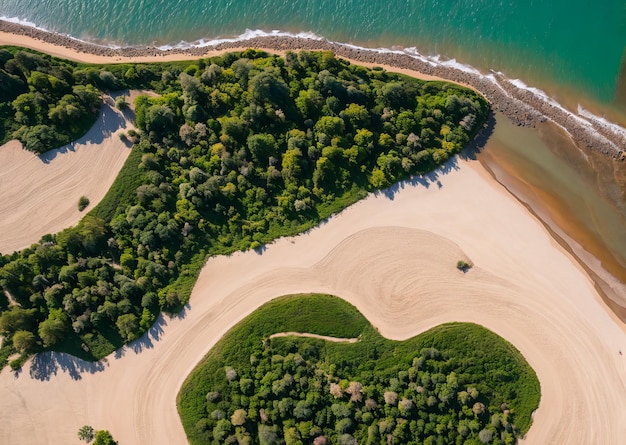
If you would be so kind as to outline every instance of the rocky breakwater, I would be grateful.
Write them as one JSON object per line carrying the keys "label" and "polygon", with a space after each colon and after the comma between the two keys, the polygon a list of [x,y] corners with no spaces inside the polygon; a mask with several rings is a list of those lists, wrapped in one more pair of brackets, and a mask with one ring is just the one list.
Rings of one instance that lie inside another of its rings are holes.
{"label": "rocky breakwater", "polygon": [[551,120],[567,131],[578,145],[617,159],[626,159],[626,131],[620,131],[598,120],[584,119],[547,98],[528,89],[519,87],[501,74],[493,72],[488,75],[398,51],[378,51],[331,42],[321,39],[314,39],[283,36],[263,36],[245,40],[236,39],[211,46],[201,46],[163,50],[156,47],[138,46],[115,48],[87,43],[73,38],[5,21],[0,21],[0,31],[27,36],[32,38],[68,48],[78,52],[111,57],[113,62],[119,57],[162,56],[174,54],[203,57],[210,51],[217,50],[239,49],[243,47],[258,48],[280,51],[293,50],[329,50],[340,56],[360,62],[393,66],[447,79],[476,89],[490,101],[494,110],[501,112],[517,125],[524,126],[534,126],[538,123]]}

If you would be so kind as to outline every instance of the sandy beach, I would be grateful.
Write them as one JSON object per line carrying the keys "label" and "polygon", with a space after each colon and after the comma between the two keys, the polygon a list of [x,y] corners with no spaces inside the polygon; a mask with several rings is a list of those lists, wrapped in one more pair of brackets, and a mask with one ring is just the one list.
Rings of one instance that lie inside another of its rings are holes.
{"label": "sandy beach", "polygon": [[[484,325],[517,346],[536,371],[542,386],[542,400],[524,444],[620,444],[626,432],[626,359],[617,352],[626,349],[626,333],[602,302],[589,277],[573,258],[554,240],[539,221],[488,174],[477,161],[454,158],[445,168],[368,197],[307,234],[279,240],[258,255],[255,251],[210,259],[201,273],[186,311],[174,318],[161,317],[147,335],[98,363],[86,363],[65,354],[45,353],[31,359],[17,377],[8,368],[0,373],[0,394],[3,399],[1,444],[35,443],[40,444],[79,443],[75,433],[84,424],[108,430],[123,444],[178,444],[186,441],[176,409],[176,394],[192,368],[229,328],[268,300],[287,293],[318,292],[333,293],[353,303],[388,338],[405,339],[446,321],[470,321]],[[81,216],[76,207],[79,195],[86,194],[94,205],[109,187],[101,176],[91,190],[85,182],[98,172],[113,181],[128,152],[105,119],[90,134],[45,163],[11,143],[0,149],[0,207],[0,223],[4,225],[9,215],[19,215],[19,232],[0,227],[2,253],[11,249],[7,239],[20,248],[38,240],[37,236],[74,224]],[[93,157],[107,146],[116,144],[120,154],[100,161]],[[476,266],[464,275],[455,268],[457,259],[469,258]],[[55,54],[74,59],[85,54],[58,47]],[[14,185],[32,177],[31,193]],[[49,224],[53,218],[56,224],[33,230],[34,220]],[[106,114],[115,121],[129,125],[122,117]],[[48,189],[60,191],[56,195],[42,196]],[[0,44],[8,44],[6,35],[0,32]],[[12,44],[24,44],[24,35]],[[48,50],[34,39],[35,47]],[[59,207],[60,217],[50,217]],[[32,214],[45,205],[42,213]]]}
{"label": "sandy beach", "polygon": [[[626,335],[603,306],[591,282],[569,255],[553,240],[537,220],[486,173],[477,161],[456,160],[445,168],[361,201],[307,234],[279,240],[260,255],[254,251],[209,259],[196,285],[188,307],[178,318],[161,318],[146,336],[98,363],[90,364],[62,354],[41,354],[31,361],[17,378],[7,369],[0,374],[0,392],[4,400],[0,443],[72,443],[83,423],[110,430],[121,443],[154,444],[185,443],[185,436],[176,411],[176,395],[184,379],[200,359],[230,327],[265,302],[280,295],[301,292],[324,292],[339,295],[357,306],[385,337],[405,339],[446,321],[479,322],[516,345],[536,371],[542,386],[542,400],[525,443],[618,444],[626,433],[626,360],[617,350],[626,348]],[[476,266],[464,275],[455,268],[457,259],[468,257]]]}
{"label": "sandy beach", "polygon": [[[72,143],[39,156],[22,149],[20,142],[12,141],[0,147],[0,252],[8,254],[37,242],[43,235],[58,232],[77,223],[83,215],[104,197],[130,153],[130,145],[121,140],[118,133],[125,132],[134,127],[129,118],[114,108],[113,101],[109,100],[102,107],[97,121],[85,136]],[[83,194],[90,200],[90,206],[83,212],[78,211],[78,200]]]}

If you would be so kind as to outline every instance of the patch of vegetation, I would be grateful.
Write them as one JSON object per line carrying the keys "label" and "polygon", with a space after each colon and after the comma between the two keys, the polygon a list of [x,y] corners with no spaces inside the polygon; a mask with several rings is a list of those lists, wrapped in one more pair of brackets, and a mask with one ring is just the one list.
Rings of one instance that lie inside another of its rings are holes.
{"label": "patch of vegetation", "polygon": [[94,440],[95,435],[95,431],[92,426],[87,425],[85,425],[80,428],[78,432],[78,436],[79,440],[82,440],[88,443],[89,443]]}
{"label": "patch of vegetation", "polygon": [[[314,294],[279,298],[263,306],[233,328],[217,343],[186,380],[178,396],[178,409],[189,441],[193,444],[223,443],[276,444],[303,443],[418,444],[448,444],[515,443],[517,437],[524,436],[531,424],[531,413],[539,406],[540,388],[536,375],[518,351],[509,343],[481,326],[467,323],[454,323],[442,325],[411,339],[401,342],[383,339],[353,306],[335,297]],[[348,338],[359,336],[357,344],[337,343],[303,337],[269,337],[274,333],[292,331]]]}
{"label": "patch of vegetation", "polygon": [[95,431],[94,428],[88,425],[85,425],[79,429],[78,434],[78,438],[88,443],[94,441],[94,445],[117,445],[117,442],[113,438],[109,431],[105,430],[101,430]]}
{"label": "patch of vegetation", "polygon": [[[134,144],[130,156],[104,199],[76,226],[46,237],[24,250],[0,257],[0,290],[9,291],[16,303],[0,307],[0,333],[10,340],[18,330],[31,332],[36,340],[32,350],[63,350],[95,360],[142,335],[152,325],[160,311],[177,312],[186,304],[198,274],[207,256],[260,247],[278,237],[297,234],[310,228],[374,190],[378,190],[411,175],[433,169],[459,151],[481,129],[487,117],[488,104],[477,92],[451,84],[422,81],[382,70],[370,70],[337,58],[330,52],[288,53],[285,59],[252,50],[193,61],[154,64],[94,66],[67,62],[12,47],[0,53],[4,66],[30,66],[30,72],[60,73],[86,88],[97,88],[103,91],[121,88],[152,88],[158,97],[139,96],[135,103],[136,123],[141,132],[127,132]],[[35,115],[44,120],[42,107]]]}
{"label": "patch of vegetation", "polygon": [[456,265],[456,267],[460,270],[464,272],[466,272],[473,267],[473,263],[470,261],[463,260],[459,260]]}
{"label": "patch of vegetation", "polygon": [[115,101],[116,107],[117,108],[120,110],[124,110],[128,108],[128,104],[126,101],[124,96],[122,95],[121,95],[117,97]]}
{"label": "patch of vegetation", "polygon": [[75,68],[76,64],[29,51],[9,47],[0,49],[0,128],[0,144],[14,138],[19,139],[27,150],[40,153],[68,143],[83,135],[95,122],[101,101],[101,94],[94,84],[76,76]]}
{"label": "patch of vegetation", "polygon": [[78,207],[79,211],[82,211],[90,204],[90,200],[84,195],[80,197],[78,203]]}

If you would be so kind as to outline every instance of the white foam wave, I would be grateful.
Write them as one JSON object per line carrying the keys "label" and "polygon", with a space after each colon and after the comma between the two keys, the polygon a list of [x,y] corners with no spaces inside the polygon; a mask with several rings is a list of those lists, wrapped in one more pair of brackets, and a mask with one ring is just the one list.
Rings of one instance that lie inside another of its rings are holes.
{"label": "white foam wave", "polygon": [[39,27],[34,23],[29,21],[26,19],[21,19],[17,17],[12,17],[0,16],[0,20],[13,23],[38,29],[38,30],[47,31],[46,29]]}
{"label": "white foam wave", "polygon": [[172,49],[181,49],[214,46],[226,43],[246,42],[245,41],[260,37],[282,37],[299,38],[315,40],[324,40],[324,38],[312,32],[307,32],[293,33],[277,30],[268,31],[260,30],[253,30],[247,29],[244,33],[238,36],[230,38],[202,39],[192,42],[182,41],[175,45],[163,45],[158,47],[158,49],[166,51]]}
{"label": "white foam wave", "polygon": [[[407,55],[433,67],[440,66],[454,69],[474,75],[480,76],[484,79],[489,81],[510,97],[510,95],[502,86],[498,78],[502,78],[515,87],[532,93],[536,98],[546,102],[562,111],[586,127],[592,129],[596,125],[601,127],[626,140],[626,129],[601,117],[597,116],[580,106],[578,106],[577,114],[567,109],[541,89],[530,86],[520,79],[510,79],[503,73],[494,71],[490,74],[483,74],[473,66],[459,62],[455,59],[447,59],[441,55],[427,56],[419,52],[416,47],[400,48],[388,48],[384,47],[370,48],[348,43],[332,41],[312,32],[301,32],[295,33],[278,30],[266,31],[258,29],[248,29],[243,33],[237,36],[211,39],[202,39],[192,42],[182,41],[173,45],[162,45],[156,48],[164,51],[175,49],[183,49],[214,46],[225,43],[232,43],[243,42],[260,37],[278,37],[301,38],[322,41],[344,46],[352,49],[390,54]],[[34,28],[42,31],[51,32],[25,19],[14,17],[2,17],[0,19],[10,22]],[[115,44],[95,44],[98,46],[118,49],[123,47]],[[79,42],[94,44],[65,34],[64,36]]]}
{"label": "white foam wave", "polygon": [[602,128],[626,140],[626,129],[619,125],[615,123],[608,121],[606,118],[598,116],[587,110],[580,105],[578,105],[577,113],[593,124],[597,125]]}

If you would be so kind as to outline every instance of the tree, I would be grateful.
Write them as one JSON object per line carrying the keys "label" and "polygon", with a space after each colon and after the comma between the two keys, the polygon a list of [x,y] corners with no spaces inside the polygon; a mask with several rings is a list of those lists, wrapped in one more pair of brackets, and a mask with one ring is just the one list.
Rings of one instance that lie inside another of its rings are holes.
{"label": "tree", "polygon": [[121,336],[127,341],[131,341],[139,337],[138,336],[139,320],[135,314],[130,313],[128,314],[120,315],[116,321],[116,325]]}
{"label": "tree", "polygon": [[478,416],[482,415],[485,411],[485,406],[484,404],[480,402],[477,402],[473,405],[472,410],[476,416]]}
{"label": "tree", "polygon": [[491,442],[493,436],[493,432],[492,431],[487,429],[484,429],[479,432],[478,436],[480,441],[484,444]]}
{"label": "tree", "polygon": [[13,336],[13,344],[16,350],[20,352],[27,352],[32,350],[36,344],[36,338],[33,333],[28,331],[21,330],[15,332]]}
{"label": "tree", "polygon": [[263,165],[267,165],[269,157],[277,154],[278,150],[275,138],[270,134],[255,134],[247,138],[247,146],[254,160]]}
{"label": "tree", "polygon": [[242,426],[246,423],[247,419],[247,414],[246,410],[242,409],[237,409],[239,410],[235,410],[235,411],[231,417],[231,422],[233,426]]}
{"label": "tree", "polygon": [[90,442],[94,440],[95,434],[94,428],[88,425],[84,425],[79,429],[78,434],[78,438],[89,443]]}
{"label": "tree", "polygon": [[152,105],[147,110],[145,114],[145,129],[150,132],[154,132],[156,135],[161,136],[166,134],[173,129],[173,126],[175,118],[174,112],[166,105]]}
{"label": "tree", "polygon": [[16,137],[21,141],[27,150],[42,153],[58,144],[58,139],[57,134],[53,128],[47,125],[41,124],[29,128],[25,127],[16,133]]}
{"label": "tree", "polygon": [[95,440],[93,444],[94,445],[118,445],[118,442],[115,441],[109,431],[105,430],[100,430],[95,433]]}
{"label": "tree", "polygon": [[316,132],[325,134],[329,137],[342,136],[345,130],[344,122],[341,118],[337,117],[329,116],[323,116],[314,126]]}
{"label": "tree", "polygon": [[40,323],[38,331],[39,335],[43,342],[44,347],[50,347],[60,342],[65,336],[69,328],[67,315],[59,308],[50,311],[48,318],[44,321]]}

